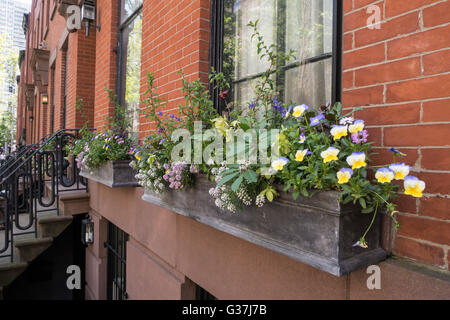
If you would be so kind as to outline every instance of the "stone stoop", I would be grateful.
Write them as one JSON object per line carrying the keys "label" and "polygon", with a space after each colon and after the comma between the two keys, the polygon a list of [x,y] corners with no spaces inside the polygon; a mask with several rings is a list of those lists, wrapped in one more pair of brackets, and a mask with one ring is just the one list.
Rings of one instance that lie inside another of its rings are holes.
{"label": "stone stoop", "polygon": [[5,287],[12,283],[13,281],[25,271],[28,266],[28,263],[7,263],[9,264],[4,264],[0,265],[0,287]]}
{"label": "stone stoop", "polygon": [[31,262],[47,249],[50,247],[54,238],[48,237],[46,238],[35,238],[23,240],[19,240],[15,242],[15,247],[18,253],[19,261],[24,262]]}
{"label": "stone stoop", "polygon": [[70,216],[57,216],[53,217],[43,217],[38,220],[38,234],[43,238],[55,238],[63,232],[72,222],[73,218]]}
{"label": "stone stoop", "polygon": [[29,264],[53,244],[53,239],[58,237],[71,223],[73,219],[72,217],[62,216],[52,216],[50,217],[43,217],[38,219],[38,232],[39,238],[33,238],[18,240],[15,241],[14,245],[14,249],[16,252],[15,258],[13,263],[0,264],[0,300],[3,300],[3,289],[9,285],[26,270]]}
{"label": "stone stoop", "polygon": [[88,213],[90,210],[90,195],[85,191],[69,192],[60,194],[59,199],[59,206],[62,216],[71,216],[75,215]]}

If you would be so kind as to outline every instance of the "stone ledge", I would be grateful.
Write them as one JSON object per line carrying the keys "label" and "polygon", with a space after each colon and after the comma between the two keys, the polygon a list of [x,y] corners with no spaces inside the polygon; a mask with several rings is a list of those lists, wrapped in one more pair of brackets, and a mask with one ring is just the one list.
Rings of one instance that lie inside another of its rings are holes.
{"label": "stone ledge", "polygon": [[366,238],[370,249],[365,249],[353,246],[370,223],[372,216],[360,214],[360,207],[339,204],[339,196],[337,192],[324,192],[318,193],[311,198],[301,197],[294,201],[291,195],[281,194],[279,199],[261,208],[253,206],[247,207],[240,212],[232,214],[218,209],[208,191],[214,185],[203,176],[199,176],[196,180],[195,188],[181,191],[168,191],[160,195],[147,191],[142,195],[143,200],[189,218],[213,228],[268,249],[277,252],[303,263],[336,276],[343,276],[354,271],[379,262],[385,259],[387,255],[381,245],[381,215],[378,216],[371,231]]}
{"label": "stone ledge", "polygon": [[132,160],[123,160],[121,161],[109,161],[98,168],[94,169],[82,169],[80,172],[80,176],[102,184],[107,186],[111,188],[132,187],[138,187],[140,186],[135,177],[135,172],[129,165]]}

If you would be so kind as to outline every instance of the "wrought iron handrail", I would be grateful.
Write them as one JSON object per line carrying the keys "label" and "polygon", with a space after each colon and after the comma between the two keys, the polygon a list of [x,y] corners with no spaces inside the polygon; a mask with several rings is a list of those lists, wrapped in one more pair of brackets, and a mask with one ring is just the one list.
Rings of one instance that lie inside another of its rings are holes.
{"label": "wrought iron handrail", "polygon": [[10,261],[14,261],[14,238],[20,235],[31,234],[37,237],[37,219],[39,214],[53,211],[55,215],[59,215],[59,197],[62,192],[80,190],[87,191],[87,182],[79,173],[74,156],[68,157],[66,146],[79,138],[80,129],[64,129],[58,131],[50,136],[46,136],[37,144],[27,146],[26,150],[18,154],[14,162],[9,164],[7,169],[3,169],[0,175],[0,237],[4,237],[0,244],[0,258],[10,257]]}
{"label": "wrought iron handrail", "polygon": [[47,139],[53,135],[49,134],[45,136],[37,143],[25,146],[22,148],[14,152],[14,155],[12,155],[4,162],[0,168],[0,177],[6,172],[10,171],[16,164],[20,163],[24,155],[31,151],[35,150],[35,149],[43,143],[45,143],[46,139]]}

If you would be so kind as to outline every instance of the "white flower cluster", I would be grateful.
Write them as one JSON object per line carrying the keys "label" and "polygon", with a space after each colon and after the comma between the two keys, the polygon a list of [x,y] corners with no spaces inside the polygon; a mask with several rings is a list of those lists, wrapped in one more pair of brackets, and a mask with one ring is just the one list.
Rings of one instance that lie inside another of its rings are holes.
{"label": "white flower cluster", "polygon": [[[215,205],[219,208],[223,210],[227,210],[233,213],[237,211],[236,205],[233,201],[233,197],[237,203],[238,200],[245,205],[248,206],[252,205],[253,201],[251,196],[249,195],[246,187],[243,182],[240,187],[236,193],[233,192],[229,186],[225,185],[217,186],[209,190],[209,194],[215,199]],[[216,185],[222,178],[221,173],[227,170],[226,164],[222,162],[221,167],[212,169],[211,172],[215,177]],[[248,161],[239,163],[241,172],[247,170],[250,165]]]}
{"label": "white flower cluster", "polygon": [[[209,194],[215,199],[215,205],[219,208],[223,210],[227,210],[234,213],[238,210],[231,200],[229,193],[232,192],[230,188],[225,185],[221,186],[217,186],[209,190]],[[220,168],[214,168],[210,171],[215,177],[215,182],[217,183],[223,178],[219,175],[226,170],[224,162]]]}
{"label": "white flower cluster", "polygon": [[248,206],[252,205],[252,201],[253,202],[251,198],[248,194],[246,189],[242,184],[241,186],[237,192],[236,194],[239,200],[241,200],[244,205]]}
{"label": "white flower cluster", "polygon": [[129,165],[139,172],[134,176],[138,181],[140,185],[146,189],[151,190],[157,193],[161,193],[165,191],[166,187],[161,176],[156,173],[161,170],[161,166],[152,164],[148,170],[138,165],[140,164],[133,161]]}
{"label": "white flower cluster", "polygon": [[354,123],[355,119],[352,117],[345,117],[341,119],[339,123],[341,125],[350,125]]}
{"label": "white flower cluster", "polygon": [[261,208],[262,207],[265,205],[266,200],[265,196],[260,194],[261,195],[258,195],[255,202],[256,202],[257,207]]}

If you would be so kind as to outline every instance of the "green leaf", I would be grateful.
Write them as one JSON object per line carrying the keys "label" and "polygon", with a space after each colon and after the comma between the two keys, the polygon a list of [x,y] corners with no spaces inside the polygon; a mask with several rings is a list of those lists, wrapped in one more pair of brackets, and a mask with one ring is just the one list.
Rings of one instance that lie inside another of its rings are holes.
{"label": "green leaf", "polygon": [[254,183],[256,183],[258,181],[258,177],[256,173],[252,170],[246,170],[248,171],[244,172],[244,178],[248,181]]}
{"label": "green leaf", "polygon": [[351,202],[352,201],[352,197],[348,196],[344,198],[343,203],[343,204],[347,204]]}
{"label": "green leaf", "polygon": [[369,207],[367,208],[362,210],[361,213],[366,214],[371,213],[374,209],[373,207]]}
{"label": "green leaf", "polygon": [[223,176],[222,177],[229,175],[230,174],[232,174],[240,171],[237,169],[228,169],[224,171],[219,174],[219,176]]}
{"label": "green leaf", "polygon": [[309,194],[307,190],[306,189],[302,189],[301,192],[303,196],[308,197],[309,197]]}
{"label": "green leaf", "polygon": [[364,198],[359,198],[359,202],[362,208],[365,208],[363,209],[367,208],[366,202]]}
{"label": "green leaf", "polygon": [[221,186],[230,181],[234,178],[238,176],[240,174],[237,172],[232,174],[231,174],[224,177],[217,183],[217,186]]}
{"label": "green leaf", "polygon": [[293,199],[296,200],[297,200],[298,196],[299,198],[300,192],[299,190],[295,190],[293,193]]}
{"label": "green leaf", "polygon": [[237,192],[240,186],[244,179],[244,176],[242,175],[240,175],[239,178],[236,179],[232,185],[231,188],[233,192]]}
{"label": "green leaf", "polygon": [[271,202],[274,200],[274,195],[272,191],[267,191],[266,194],[266,196],[270,203]]}

